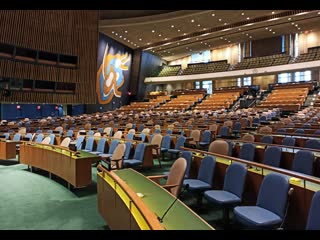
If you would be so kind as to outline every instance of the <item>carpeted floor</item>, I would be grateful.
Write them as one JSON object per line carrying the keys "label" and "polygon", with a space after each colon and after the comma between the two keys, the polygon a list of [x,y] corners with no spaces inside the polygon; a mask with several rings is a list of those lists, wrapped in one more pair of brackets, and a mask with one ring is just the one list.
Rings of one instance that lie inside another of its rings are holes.
{"label": "carpeted floor", "polygon": [[[66,183],[62,180],[55,177],[51,180],[46,172],[39,170],[33,173],[28,170],[26,165],[19,164],[15,161],[0,161],[0,229],[15,230],[82,230],[104,230],[108,229],[105,222],[98,212],[97,207],[96,172],[96,167],[92,168],[93,183],[86,188],[69,190]],[[181,199],[210,224],[217,229],[221,229],[216,221],[222,217],[222,211],[213,206],[206,204],[201,210],[194,208],[195,200],[191,195],[184,194]],[[155,161],[155,169],[141,171],[146,175],[157,175],[170,170],[171,161],[162,161],[162,168],[157,168],[157,161]]]}

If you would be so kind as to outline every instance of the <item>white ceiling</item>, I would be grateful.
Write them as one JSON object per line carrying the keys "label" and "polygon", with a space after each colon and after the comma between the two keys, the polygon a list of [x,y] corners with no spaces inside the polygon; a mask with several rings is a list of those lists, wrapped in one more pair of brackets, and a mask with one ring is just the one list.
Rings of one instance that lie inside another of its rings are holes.
{"label": "white ceiling", "polygon": [[180,10],[176,11],[170,10],[103,10],[100,14],[99,31],[133,49],[140,48],[154,53],[169,61],[200,51],[221,46],[230,45],[241,42],[292,33],[308,31],[312,31],[320,29],[320,10],[230,10]]}

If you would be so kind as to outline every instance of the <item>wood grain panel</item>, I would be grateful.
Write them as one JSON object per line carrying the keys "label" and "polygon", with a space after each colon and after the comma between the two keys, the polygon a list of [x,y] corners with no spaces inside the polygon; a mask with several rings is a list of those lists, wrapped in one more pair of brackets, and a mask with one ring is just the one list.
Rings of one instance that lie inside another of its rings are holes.
{"label": "wood grain panel", "polygon": [[17,62],[6,59],[0,59],[0,76],[7,77],[31,79],[49,81],[76,83],[76,90],[74,95],[70,94],[62,94],[35,92],[31,93],[12,91],[11,97],[6,97],[0,94],[0,102],[52,103],[66,104],[75,103],[96,104],[96,98],[95,83],[97,67],[98,22],[98,10],[0,10],[0,27],[2,30],[0,37],[0,42],[11,44],[21,47],[61,54],[76,56],[78,57],[78,68],[74,69],[21,62]]}

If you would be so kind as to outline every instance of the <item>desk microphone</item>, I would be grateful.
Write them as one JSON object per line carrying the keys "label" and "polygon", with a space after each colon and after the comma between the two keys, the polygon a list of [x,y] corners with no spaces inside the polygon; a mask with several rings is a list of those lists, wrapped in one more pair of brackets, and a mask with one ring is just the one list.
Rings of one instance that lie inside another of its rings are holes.
{"label": "desk microphone", "polygon": [[186,184],[184,187],[183,191],[180,192],[180,193],[175,199],[172,203],[167,209],[163,215],[162,216],[162,217],[157,216],[157,218],[160,222],[161,223],[162,223],[165,216],[168,212],[173,206],[178,199],[179,198],[180,198],[183,193],[189,189],[189,184]]}

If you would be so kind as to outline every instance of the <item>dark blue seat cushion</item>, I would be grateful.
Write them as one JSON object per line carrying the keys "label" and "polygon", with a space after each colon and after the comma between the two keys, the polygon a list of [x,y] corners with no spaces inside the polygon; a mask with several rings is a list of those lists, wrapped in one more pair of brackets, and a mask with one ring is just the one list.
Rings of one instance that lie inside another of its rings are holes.
{"label": "dark blue seat cushion", "polygon": [[124,159],[123,164],[125,167],[130,166],[134,166],[141,165],[142,163],[142,161],[141,160],[133,159],[128,159],[130,160],[125,160]]}
{"label": "dark blue seat cushion", "polygon": [[281,224],[282,220],[279,216],[266,209],[256,206],[240,206],[234,208],[234,214],[237,220],[241,223],[247,226],[250,226],[256,228],[263,228],[276,226],[280,224]]}
{"label": "dark blue seat cushion", "polygon": [[169,154],[170,153],[177,154],[182,150],[174,149],[168,149]]}
{"label": "dark blue seat cushion", "polygon": [[219,190],[209,190],[204,193],[204,196],[209,202],[213,202],[222,205],[226,204],[227,205],[239,204],[241,201],[241,199],[236,195],[227,191]]}
{"label": "dark blue seat cushion", "polygon": [[211,186],[207,183],[197,179],[186,179],[183,181],[183,185],[187,185],[187,184],[189,185],[189,189],[192,191],[202,191],[211,189]]}
{"label": "dark blue seat cushion", "polygon": [[99,156],[101,156],[103,158],[107,158],[112,156],[112,154],[99,154]]}

